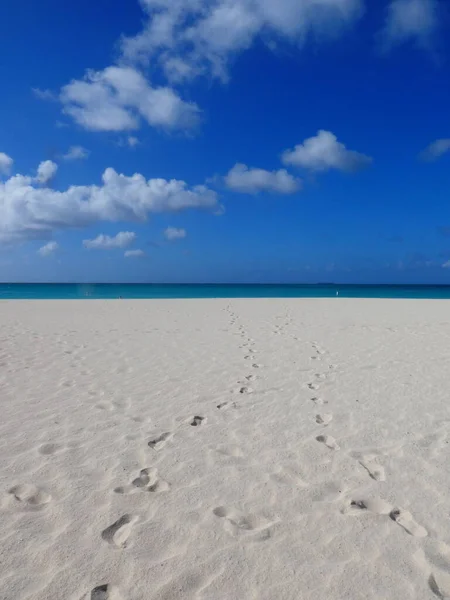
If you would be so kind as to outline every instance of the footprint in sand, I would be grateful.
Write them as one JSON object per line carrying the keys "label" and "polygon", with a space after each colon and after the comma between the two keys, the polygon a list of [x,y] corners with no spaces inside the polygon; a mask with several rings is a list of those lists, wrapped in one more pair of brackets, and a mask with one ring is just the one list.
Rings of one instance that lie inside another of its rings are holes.
{"label": "footprint in sand", "polygon": [[391,511],[389,515],[391,519],[397,523],[409,534],[415,537],[426,537],[428,534],[427,530],[416,522],[408,511],[404,511],[400,509],[396,508]]}
{"label": "footprint in sand", "polygon": [[138,517],[125,514],[102,532],[101,537],[108,543],[114,547],[120,549],[126,548],[128,539],[134,524],[138,519]]}
{"label": "footprint in sand", "polygon": [[229,403],[231,402],[223,402],[217,405],[217,409],[222,410],[227,410],[230,408],[238,409],[238,406],[236,402]]}
{"label": "footprint in sand", "polygon": [[156,481],[158,472],[156,468],[146,468],[141,470],[139,476],[132,481],[132,486],[139,488],[143,488],[147,486],[153,482]]}
{"label": "footprint in sand", "polygon": [[194,416],[191,422],[190,423],[191,426],[200,426],[206,423],[207,421],[206,417],[198,416]]}
{"label": "footprint in sand", "polygon": [[315,351],[320,355],[324,355],[325,353],[325,352],[320,346],[315,343],[312,344]]}
{"label": "footprint in sand", "polygon": [[146,492],[164,492],[170,490],[170,485],[165,481],[159,478],[157,468],[145,468],[140,471],[139,476],[132,481],[130,485],[118,487],[114,489],[114,493],[124,494],[128,494],[136,492],[140,490]]}
{"label": "footprint in sand", "polygon": [[252,374],[245,376],[245,379],[248,381],[255,381],[257,378],[257,376],[253,374]]}
{"label": "footprint in sand", "polygon": [[312,383],[308,383],[307,386],[310,390],[316,390],[320,387],[318,386],[320,385]]}
{"label": "footprint in sand", "polygon": [[389,515],[390,519],[398,524],[409,534],[414,537],[426,537],[428,534],[427,530],[415,521],[410,512],[397,508],[392,508],[391,505],[380,498],[375,498],[371,499],[358,499],[352,500],[348,506],[343,509],[343,514],[361,514],[361,512],[366,510],[379,515]]}
{"label": "footprint in sand", "polygon": [[51,495],[43,490],[32,484],[21,484],[16,486],[15,486],[9,490],[9,493],[13,495],[16,500],[30,506],[41,506],[46,504],[51,501]]}
{"label": "footprint in sand", "polygon": [[316,422],[316,423],[321,424],[326,426],[327,425],[331,422],[333,417],[332,416],[331,414],[317,414],[315,418]]}
{"label": "footprint in sand", "polygon": [[119,590],[115,587],[108,584],[104,584],[94,588],[86,599],[93,600],[122,600],[122,596],[120,595]]}
{"label": "footprint in sand", "polygon": [[330,449],[333,450],[339,450],[340,448],[335,439],[331,436],[328,436],[320,435],[316,437],[316,440],[321,443],[322,443]]}
{"label": "footprint in sand", "polygon": [[450,574],[446,573],[442,571],[436,571],[431,574],[428,580],[428,583],[431,590],[437,597],[443,600],[450,598]]}
{"label": "footprint in sand", "polygon": [[240,394],[250,394],[254,392],[253,388],[245,386],[244,386],[240,388],[239,391]]}
{"label": "footprint in sand", "polygon": [[370,499],[352,499],[343,509],[341,513],[351,515],[360,515],[364,511],[368,511],[380,515],[387,515],[391,512],[392,506],[380,498],[375,497]]}
{"label": "footprint in sand", "polygon": [[328,401],[326,401],[319,397],[314,397],[310,399],[317,405],[321,405],[328,404]]}
{"label": "footprint in sand", "polygon": [[63,448],[61,445],[54,443],[48,443],[42,445],[38,448],[38,452],[43,455],[51,455],[56,453]]}
{"label": "footprint in sand", "polygon": [[262,532],[261,540],[269,538],[271,534],[269,528],[272,523],[264,518],[254,515],[246,515],[235,509],[222,506],[213,509],[214,515],[224,520],[224,530],[231,535],[235,536],[243,534],[248,534],[252,532]]}
{"label": "footprint in sand", "polygon": [[169,432],[165,432],[160,435],[152,440],[148,442],[148,446],[156,450],[158,450],[164,447],[167,442],[172,439],[173,435],[173,434]]}
{"label": "footprint in sand", "polygon": [[363,461],[360,461],[361,466],[366,470],[371,478],[377,481],[385,481],[386,477],[385,475],[385,471],[383,467],[377,464]]}

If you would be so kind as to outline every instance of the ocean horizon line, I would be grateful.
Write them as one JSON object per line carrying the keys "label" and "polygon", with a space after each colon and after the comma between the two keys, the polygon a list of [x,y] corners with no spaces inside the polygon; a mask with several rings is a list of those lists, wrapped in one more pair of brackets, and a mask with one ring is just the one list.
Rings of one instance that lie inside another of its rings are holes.
{"label": "ocean horizon line", "polygon": [[283,282],[258,283],[250,282],[241,282],[237,283],[229,282],[189,282],[185,283],[171,282],[164,283],[158,282],[133,282],[115,281],[109,282],[87,281],[70,281],[60,282],[44,281],[40,282],[28,281],[0,281],[0,286],[10,285],[11,286],[21,285],[38,286],[44,285],[49,286],[71,286],[75,285],[80,286],[85,285],[108,286],[144,286],[179,287],[205,287],[209,286],[222,287],[319,287],[340,287],[344,288],[349,287],[389,287],[394,288],[411,287],[424,288],[437,287],[441,288],[450,287],[450,283],[350,283],[328,282],[301,283]]}
{"label": "ocean horizon line", "polygon": [[221,298],[226,299],[245,298],[357,298],[450,299],[450,285],[446,284],[339,284],[335,283],[295,284],[291,283],[277,284],[260,283],[240,284],[215,284],[209,283],[183,284],[133,283],[71,283],[67,282],[57,283],[52,282],[38,283],[17,282],[19,283],[0,283],[0,299],[6,300],[23,299],[62,299],[204,299]]}

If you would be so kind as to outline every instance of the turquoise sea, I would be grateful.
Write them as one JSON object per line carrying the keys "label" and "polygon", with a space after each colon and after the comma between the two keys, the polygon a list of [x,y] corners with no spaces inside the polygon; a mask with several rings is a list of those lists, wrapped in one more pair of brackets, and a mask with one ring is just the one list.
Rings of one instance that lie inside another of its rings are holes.
{"label": "turquoise sea", "polygon": [[255,285],[229,284],[111,284],[56,284],[0,283],[0,299],[115,299],[119,298],[142,299],[218,298],[320,298],[334,297],[361,298],[385,298],[450,299],[450,286],[436,285],[349,285],[327,284],[306,285],[270,284]]}

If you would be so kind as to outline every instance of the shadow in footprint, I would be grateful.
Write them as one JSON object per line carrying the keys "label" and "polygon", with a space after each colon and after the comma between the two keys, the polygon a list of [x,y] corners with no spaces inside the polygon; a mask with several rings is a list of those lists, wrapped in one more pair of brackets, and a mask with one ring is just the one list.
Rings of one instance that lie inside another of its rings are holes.
{"label": "shadow in footprint", "polygon": [[59,451],[62,447],[61,445],[54,443],[48,443],[40,446],[38,450],[40,454],[45,455],[50,455],[54,454]]}
{"label": "shadow in footprint", "polygon": [[450,575],[446,573],[442,573],[431,574],[428,580],[428,583],[431,590],[437,597],[443,600],[450,598]]}
{"label": "shadow in footprint", "polygon": [[222,410],[230,408],[232,408],[236,409],[237,407],[237,406],[236,402],[234,402],[230,403],[226,401],[217,405],[217,409]]}
{"label": "shadow in footprint", "polygon": [[330,449],[333,450],[339,450],[339,446],[336,441],[332,436],[328,436],[320,435],[316,437],[316,440],[321,443],[322,443]]}
{"label": "shadow in footprint", "polygon": [[90,600],[122,600],[122,597],[119,592],[117,588],[108,584],[103,584],[94,588],[91,592],[90,596]]}
{"label": "shadow in footprint", "polygon": [[114,490],[115,493],[122,494],[130,494],[140,490],[146,492],[164,492],[170,490],[170,484],[158,477],[158,470],[155,468],[146,468],[141,470],[139,476],[132,481],[130,485],[117,487]]}
{"label": "shadow in footprint", "polygon": [[157,477],[157,468],[146,468],[141,470],[139,476],[132,481],[132,485],[135,487],[142,488],[148,485],[152,485],[156,481]]}
{"label": "shadow in footprint", "polygon": [[51,495],[39,488],[32,484],[22,484],[15,486],[9,490],[9,493],[13,495],[16,500],[30,506],[36,506],[34,507],[45,505],[51,501]]}
{"label": "shadow in footprint", "polygon": [[359,461],[361,466],[366,470],[371,478],[377,481],[385,481],[386,477],[385,476],[385,471],[383,467],[374,463],[370,463],[361,461]]}
{"label": "shadow in footprint", "polygon": [[319,397],[314,397],[310,399],[317,405],[321,405],[328,404],[328,401],[326,401]]}
{"label": "shadow in footprint", "polygon": [[373,497],[371,498],[364,498],[352,499],[349,504],[347,504],[342,508],[341,513],[349,515],[359,515],[366,511],[378,515],[388,515],[392,509],[391,505],[379,497]]}
{"label": "shadow in footprint", "polygon": [[108,543],[114,547],[120,549],[125,548],[134,523],[137,521],[138,517],[125,514],[102,532],[101,537]]}
{"label": "shadow in footprint", "polygon": [[328,425],[332,420],[332,415],[330,414],[317,414],[315,419],[317,424]]}
{"label": "shadow in footprint", "polygon": [[191,426],[199,426],[206,423],[206,418],[201,416],[194,416],[191,422],[190,423]]}
{"label": "shadow in footprint", "polygon": [[253,389],[252,388],[247,386],[244,386],[240,388],[239,391],[240,394],[249,394],[253,393]]}
{"label": "shadow in footprint", "polygon": [[389,515],[391,519],[397,523],[409,534],[415,537],[425,537],[429,534],[426,529],[420,525],[416,523],[411,514],[407,511],[403,511],[397,508],[392,510]]}
{"label": "shadow in footprint", "polygon": [[169,432],[165,432],[156,438],[148,442],[148,446],[156,450],[158,450],[162,448],[173,436],[173,434]]}

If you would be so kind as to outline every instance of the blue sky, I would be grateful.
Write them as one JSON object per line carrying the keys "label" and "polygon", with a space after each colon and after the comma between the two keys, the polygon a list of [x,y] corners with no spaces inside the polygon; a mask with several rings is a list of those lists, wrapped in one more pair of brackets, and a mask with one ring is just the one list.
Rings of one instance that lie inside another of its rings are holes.
{"label": "blue sky", "polygon": [[450,282],[450,10],[447,2],[436,0],[165,0],[81,0],[69,7],[56,0],[5,2],[0,27],[0,75],[5,87],[0,99],[0,279],[6,281],[307,282]]}

